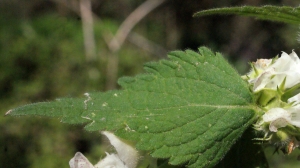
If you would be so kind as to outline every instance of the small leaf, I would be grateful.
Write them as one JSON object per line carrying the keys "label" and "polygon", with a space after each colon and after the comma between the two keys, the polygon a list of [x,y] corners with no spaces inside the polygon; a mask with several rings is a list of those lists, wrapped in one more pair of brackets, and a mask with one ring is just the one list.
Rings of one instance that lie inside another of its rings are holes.
{"label": "small leaf", "polygon": [[232,14],[245,16],[249,16],[257,18],[257,19],[274,21],[287,23],[294,24],[299,24],[300,22],[300,7],[292,8],[294,7],[284,6],[275,6],[265,5],[267,6],[258,7],[250,6],[236,7],[232,7],[218,8],[206,10],[201,11],[194,14],[194,17],[199,17],[208,15],[223,14]]}
{"label": "small leaf", "polygon": [[65,99],[60,99],[54,102],[38,103],[11,110],[9,114],[14,115],[42,115],[56,117],[60,116],[65,123],[80,123],[89,122],[85,129],[92,131],[104,130],[113,131],[122,138],[136,142],[139,150],[150,151],[152,156],[158,158],[169,158],[169,164],[178,165],[186,164],[190,167],[212,167],[220,161],[246,129],[252,124],[256,117],[256,108],[253,104],[253,98],[248,86],[239,75],[224,59],[220,53],[215,54],[205,47],[200,47],[198,53],[190,50],[184,51],[174,51],[169,54],[170,60],[162,60],[158,63],[154,62],[145,65],[146,74],[139,75],[133,78],[129,77],[121,78],[119,82],[123,89],[118,91],[111,91],[103,93],[95,93],[85,94],[87,98]]}

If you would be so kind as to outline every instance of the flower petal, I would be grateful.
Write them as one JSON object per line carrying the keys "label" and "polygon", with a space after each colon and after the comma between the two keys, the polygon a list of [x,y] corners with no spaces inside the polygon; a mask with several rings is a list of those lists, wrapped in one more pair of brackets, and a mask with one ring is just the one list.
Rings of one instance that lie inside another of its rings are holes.
{"label": "flower petal", "polygon": [[284,52],[282,53],[280,58],[278,58],[273,64],[270,59],[260,59],[256,61],[256,62],[252,64],[253,69],[249,72],[247,76],[249,77],[248,82],[253,85],[253,89],[255,93],[261,90],[266,88],[276,90],[278,86],[280,86],[282,82],[286,79],[285,82],[284,89],[290,88],[300,83],[300,60],[296,53],[294,51],[289,55]]}
{"label": "flower petal", "polygon": [[251,81],[249,82],[251,83],[253,82],[254,84],[253,89],[255,92],[260,90],[264,88],[265,88],[265,87],[268,83],[269,82],[272,75],[272,73],[270,72],[266,72],[262,73],[259,77],[254,79]]}
{"label": "flower petal", "polygon": [[300,93],[292,97],[287,100],[288,103],[299,104],[300,102]]}
{"label": "flower petal", "polygon": [[69,163],[70,167],[71,168],[94,168],[94,167],[89,161],[82,153],[78,152],[77,152],[73,158],[71,159]]}
{"label": "flower petal", "polygon": [[269,130],[273,132],[277,132],[277,129],[283,127],[284,127],[290,123],[291,121],[291,117],[289,112],[282,108],[273,108],[271,109],[263,115],[263,121],[266,122],[270,122],[269,129]]}
{"label": "flower petal", "polygon": [[290,56],[293,60],[295,63],[299,65],[300,64],[300,60],[297,54],[293,51],[292,52],[290,55]]}
{"label": "flower petal", "polygon": [[286,118],[288,120],[290,119],[290,115],[289,114],[285,109],[281,108],[273,108],[271,109],[263,115],[263,121],[266,122],[271,122],[279,118]]}
{"label": "flower petal", "polygon": [[291,119],[290,123],[295,126],[298,127],[300,127],[300,104],[299,104],[295,106],[294,106],[289,109],[289,111],[291,115]]}
{"label": "flower petal", "polygon": [[137,166],[138,160],[139,154],[138,156],[138,151],[137,151],[131,146],[123,142],[113,134],[107,131],[103,131],[102,134],[103,134],[108,138],[110,142],[115,148],[118,154],[118,156],[125,164],[128,168],[134,168]]}
{"label": "flower petal", "polygon": [[265,69],[272,63],[272,59],[258,59],[254,64],[255,68],[260,69]]}
{"label": "flower petal", "polygon": [[128,168],[120,159],[118,155],[114,154],[109,155],[111,154],[106,153],[107,155],[104,159],[98,162],[95,166],[95,168]]}
{"label": "flower petal", "polygon": [[280,128],[284,127],[289,124],[289,121],[285,118],[279,118],[271,122],[269,126],[269,130],[272,132],[277,132],[277,129]]}

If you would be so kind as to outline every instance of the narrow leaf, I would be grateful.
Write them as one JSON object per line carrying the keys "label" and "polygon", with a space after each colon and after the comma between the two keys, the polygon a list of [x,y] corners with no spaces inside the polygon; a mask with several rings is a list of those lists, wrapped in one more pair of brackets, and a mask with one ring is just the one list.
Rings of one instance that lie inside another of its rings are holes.
{"label": "narrow leaf", "polygon": [[118,80],[123,90],[112,91],[101,93],[93,93],[85,94],[87,98],[65,99],[60,99],[54,102],[38,103],[17,108],[10,111],[9,115],[42,115],[62,118],[62,122],[74,124],[88,122],[85,128],[90,131],[106,130],[113,131],[119,136],[137,143],[137,148],[141,150],[150,151],[152,156],[158,158],[169,158],[169,164],[178,165],[186,164],[190,167],[212,167],[220,161],[231,147],[248,127],[252,124],[256,116],[255,108],[252,96],[247,85],[236,72],[219,53],[215,54],[203,46],[198,53],[190,50],[184,51],[174,51],[169,54],[170,60],[162,60],[158,62],[152,62],[145,65],[146,74],[142,74],[135,77],[125,77]]}
{"label": "narrow leaf", "polygon": [[199,17],[208,15],[225,14],[233,14],[238,15],[255,17],[257,19],[274,21],[287,23],[294,24],[299,24],[300,22],[300,7],[295,7],[295,8],[287,6],[283,6],[279,7],[280,6],[275,6],[265,5],[267,6],[257,7],[252,6],[232,7],[218,8],[206,10],[201,11],[194,14],[194,17]]}

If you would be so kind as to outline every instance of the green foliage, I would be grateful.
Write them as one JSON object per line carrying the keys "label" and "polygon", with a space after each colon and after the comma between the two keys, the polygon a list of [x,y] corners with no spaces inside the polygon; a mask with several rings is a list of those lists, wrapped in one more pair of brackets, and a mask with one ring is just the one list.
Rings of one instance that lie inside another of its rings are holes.
{"label": "green foliage", "polygon": [[283,22],[293,24],[299,24],[300,22],[300,7],[292,8],[294,7],[284,6],[275,6],[265,5],[267,6],[259,7],[250,6],[234,7],[218,8],[206,10],[201,11],[194,14],[195,17],[199,17],[207,15],[222,14],[233,14],[245,16],[249,16],[257,18],[257,19],[274,21]]}
{"label": "green foliage", "polygon": [[173,165],[186,164],[190,167],[212,167],[219,162],[242,134],[253,122],[256,117],[255,108],[252,96],[246,83],[241,79],[239,75],[223,58],[221,54],[214,54],[208,48],[201,47],[198,53],[188,50],[184,52],[180,51],[171,52],[169,56],[170,60],[162,60],[157,63],[152,62],[145,65],[146,74],[139,75],[133,78],[129,77],[122,78],[118,81],[124,90],[85,94],[87,98],[70,98],[58,99],[54,102],[35,103],[11,110],[7,114],[14,115],[37,115],[61,118],[62,122],[73,124],[88,123],[85,128],[90,131],[106,130],[113,131],[121,137],[137,143],[137,148],[141,150],[150,151],[152,156],[158,158],[170,158],[169,163]]}

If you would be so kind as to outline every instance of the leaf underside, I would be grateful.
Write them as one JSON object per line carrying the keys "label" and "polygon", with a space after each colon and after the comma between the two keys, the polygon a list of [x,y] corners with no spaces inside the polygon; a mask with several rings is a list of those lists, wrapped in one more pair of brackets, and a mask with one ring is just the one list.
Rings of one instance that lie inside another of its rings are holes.
{"label": "leaf underside", "polygon": [[61,118],[62,122],[72,124],[87,123],[85,129],[90,131],[107,130],[114,132],[122,138],[136,142],[139,150],[150,151],[152,156],[158,158],[169,158],[169,163],[173,165],[187,164],[191,168],[198,167],[212,167],[222,159],[230,148],[255,119],[255,112],[252,104],[253,100],[247,85],[240,77],[238,73],[225,61],[221,54],[215,54],[205,47],[200,47],[198,53],[190,50],[170,52],[168,56],[171,60],[164,60],[145,64],[146,73],[133,77],[120,78],[119,83],[123,89],[101,93],[90,93],[84,98],[71,98],[57,99],[56,101],[31,104],[11,110],[9,115],[38,115]]}
{"label": "leaf underside", "polygon": [[252,6],[232,7],[218,8],[206,10],[201,11],[194,14],[194,17],[199,17],[208,15],[225,14],[233,14],[238,15],[255,17],[257,19],[274,21],[287,23],[294,24],[299,24],[300,22],[300,7],[292,8],[294,7],[284,6],[275,6],[265,5],[267,6],[257,7]]}

